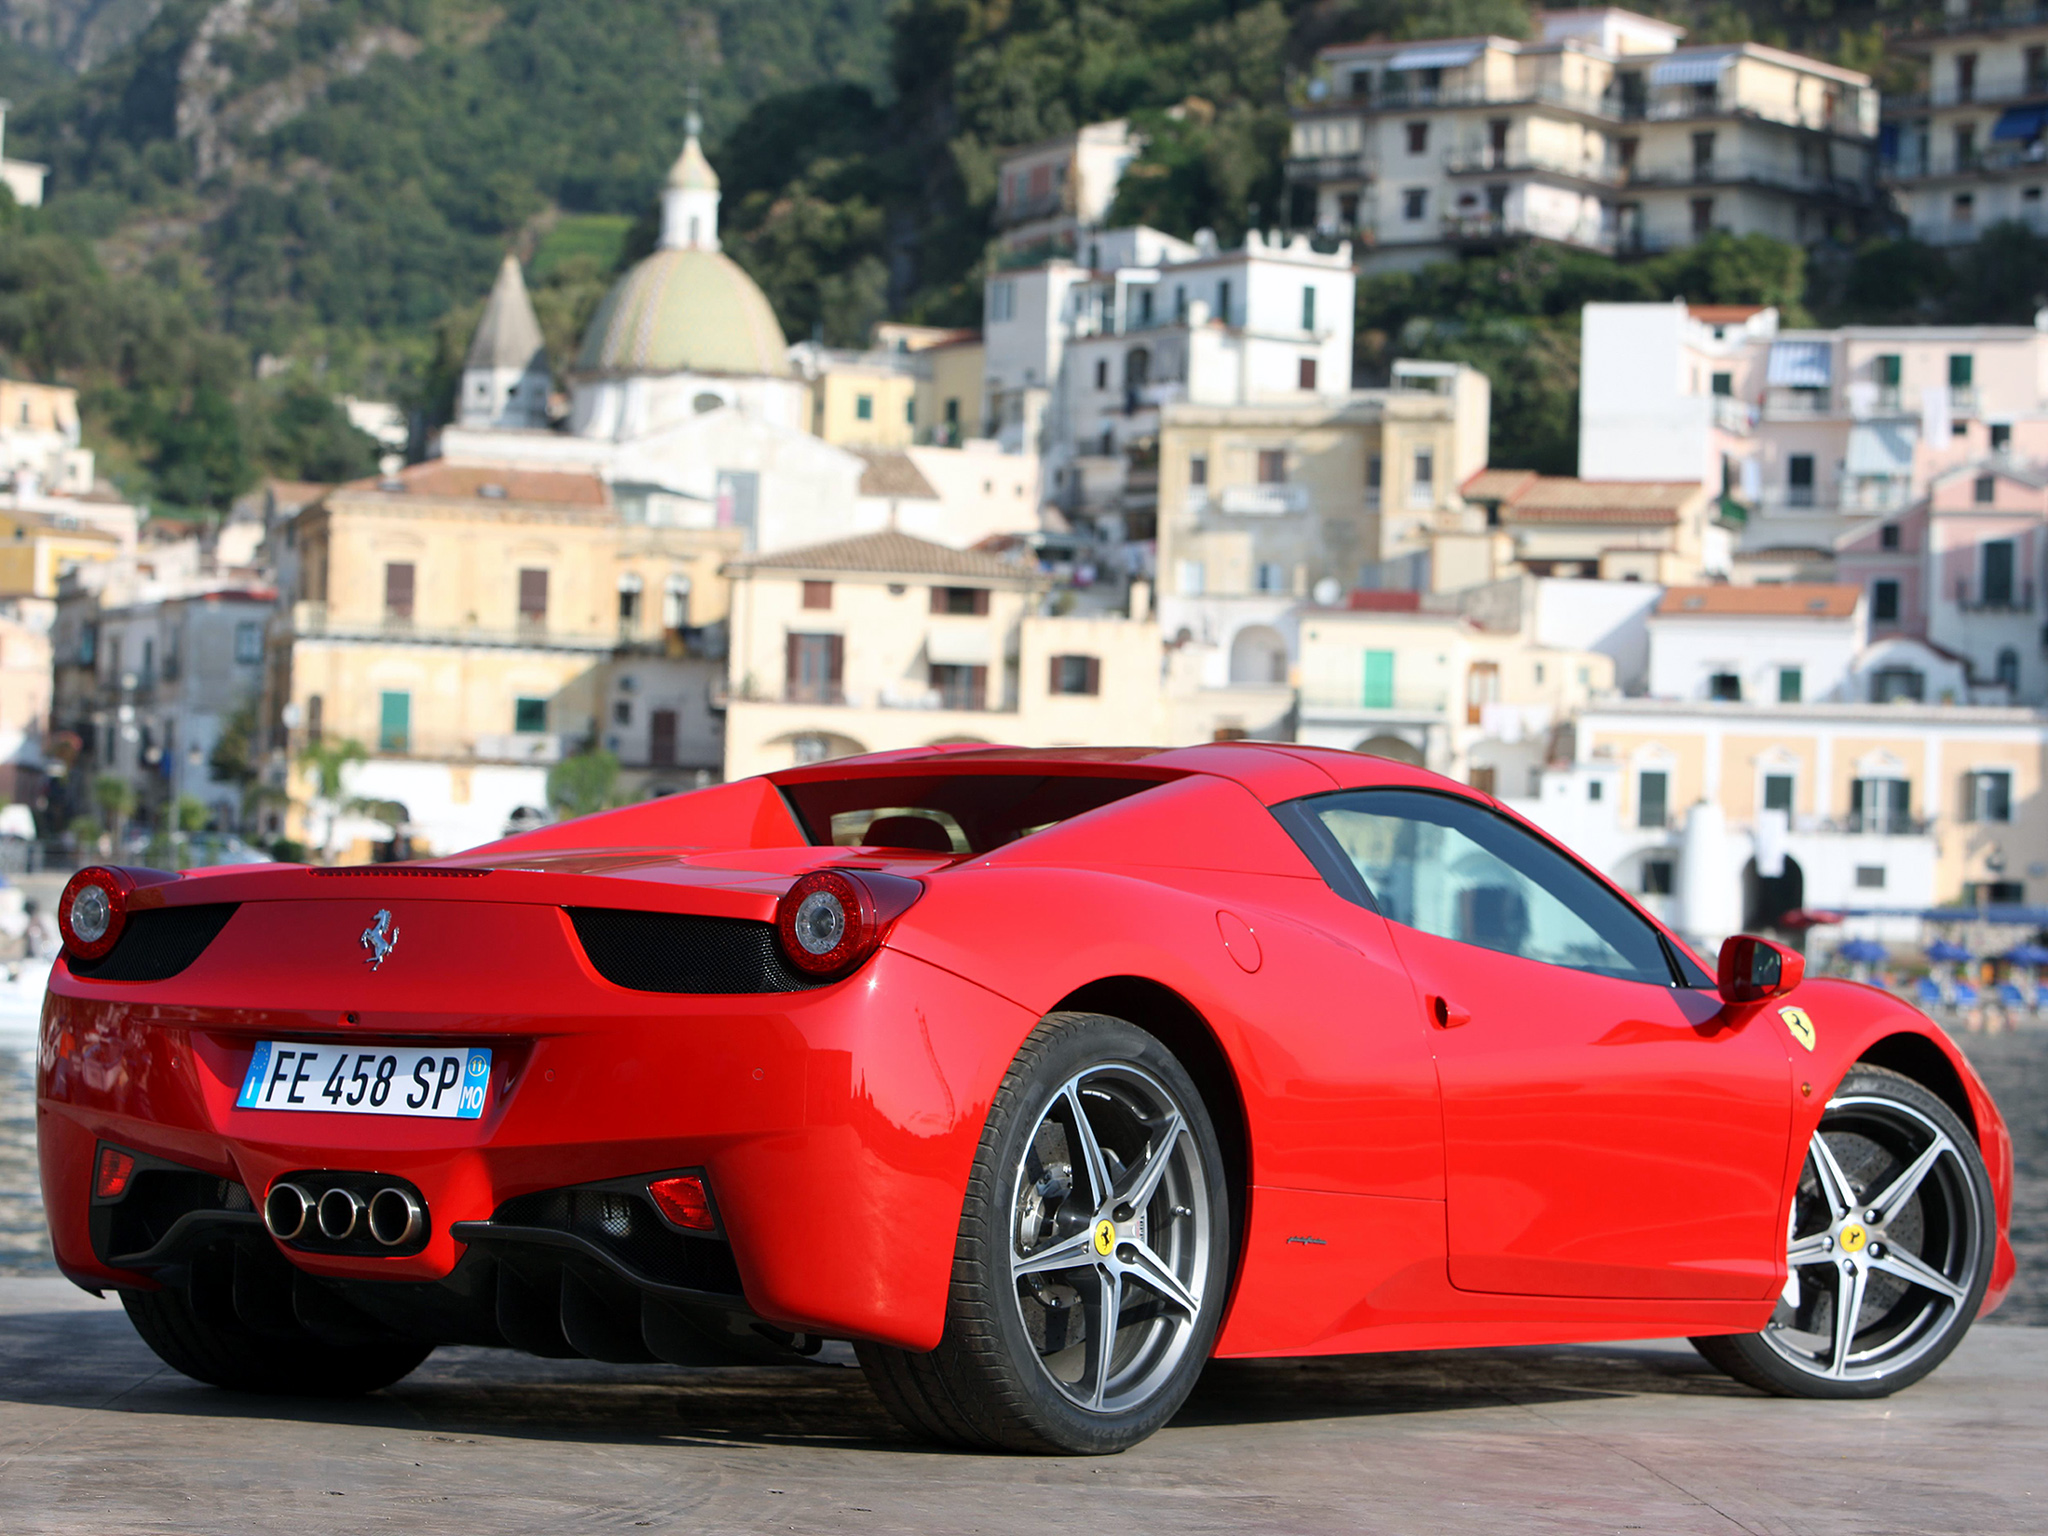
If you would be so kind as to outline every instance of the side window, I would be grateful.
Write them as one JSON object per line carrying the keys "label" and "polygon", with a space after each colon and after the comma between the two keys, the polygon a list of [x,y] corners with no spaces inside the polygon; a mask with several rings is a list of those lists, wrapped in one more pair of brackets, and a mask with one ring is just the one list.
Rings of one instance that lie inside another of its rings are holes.
{"label": "side window", "polygon": [[[1615,895],[1565,855],[1500,815],[1457,797],[1406,790],[1350,791],[1294,802],[1283,819],[1297,837],[1323,843],[1319,867],[1354,873],[1372,902],[1387,920],[1447,939],[1548,964],[1664,986],[1673,984],[1672,966],[1657,932]],[[1688,985],[1710,985],[1708,979],[1687,966]]]}

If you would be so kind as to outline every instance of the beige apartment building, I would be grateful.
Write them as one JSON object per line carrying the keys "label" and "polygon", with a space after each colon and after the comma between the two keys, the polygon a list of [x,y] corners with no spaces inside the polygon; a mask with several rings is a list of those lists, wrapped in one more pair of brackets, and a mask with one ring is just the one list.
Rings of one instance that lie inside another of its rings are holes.
{"label": "beige apartment building", "polygon": [[1917,237],[1935,244],[1967,244],[1993,223],[2018,220],[2039,233],[2048,228],[2043,196],[2048,189],[2048,12],[2034,6],[1983,4],[1949,0],[1943,16],[1902,45],[1925,60],[1928,88],[1918,96],[1887,102],[1882,137],[1884,180]]}
{"label": "beige apartment building", "polygon": [[1159,629],[1144,611],[1144,586],[1137,587],[1137,614],[1046,616],[1036,611],[1049,583],[1035,571],[983,553],[953,549],[899,533],[883,532],[731,563],[733,589],[725,770],[728,778],[841,756],[939,743],[996,742],[1034,746],[1159,741],[1164,736]]}
{"label": "beige apartment building", "polygon": [[1489,631],[1462,613],[1423,610],[1418,593],[1356,593],[1357,608],[1311,607],[1300,615],[1300,742],[1403,760],[1465,781],[1491,794],[1524,794],[1560,746],[1559,730],[1590,702],[1614,693],[1614,661],[1605,654],[1536,644],[1527,633]]}
{"label": "beige apartment building", "polygon": [[917,372],[914,406],[917,443],[959,448],[967,439],[994,436],[985,405],[986,347],[979,332],[961,334],[918,350],[914,356]]}
{"label": "beige apartment building", "polygon": [[1713,231],[1758,232],[1801,243],[1852,236],[1874,218],[1878,96],[1865,75],[1755,43],[1679,46],[1684,29],[1617,8],[1544,12],[1529,41],[1493,36],[1334,45],[1321,50],[1306,101],[1296,109],[1287,169],[1291,222],[1363,241],[1366,268],[1413,265],[1512,239],[1536,238],[1608,252],[1659,250],[1688,244]]}
{"label": "beige apartment building", "polygon": [[1074,132],[1001,152],[997,162],[996,203],[993,220],[1001,246],[1010,253],[1054,248],[1071,254],[1082,231],[1101,228],[1113,203],[1124,169],[1143,146],[1123,119],[1085,125]]}
{"label": "beige apartment building", "polygon": [[[1744,891],[1748,909],[1729,915],[1728,929],[1765,923],[1790,907],[1913,912],[1939,903],[2048,902],[2048,799],[2042,795],[2048,758],[2048,719],[2035,710],[1992,707],[1841,703],[1754,706],[1626,699],[1589,709],[1578,722],[1578,748],[1585,777],[1609,781],[1614,836],[1635,846],[1625,854],[1584,839],[1609,872],[1653,894],[1673,894],[1684,886],[1677,864],[1691,853],[1720,865],[1730,891]],[[1776,853],[1778,874],[1761,877],[1752,867],[1760,841]],[[1666,866],[1644,876],[1643,864]]]}
{"label": "beige apartment building", "polygon": [[[512,810],[543,806],[546,767],[588,744],[608,745],[629,769],[628,786],[680,787],[717,768],[722,753],[709,706],[719,664],[695,653],[701,628],[725,616],[727,587],[719,568],[740,548],[740,529],[686,529],[623,521],[604,481],[590,474],[453,465],[431,460],[392,478],[339,486],[289,525],[298,582],[269,639],[265,708],[274,743],[294,764],[306,743],[323,739],[353,739],[371,754],[350,793],[403,803],[428,846],[459,847],[497,835]],[[301,778],[293,786],[300,803],[311,793]]]}
{"label": "beige apartment building", "polygon": [[860,449],[900,449],[917,440],[916,402],[919,382],[913,352],[888,350],[856,351],[826,348],[808,343],[791,348],[792,361],[810,386],[810,432],[838,446]]}

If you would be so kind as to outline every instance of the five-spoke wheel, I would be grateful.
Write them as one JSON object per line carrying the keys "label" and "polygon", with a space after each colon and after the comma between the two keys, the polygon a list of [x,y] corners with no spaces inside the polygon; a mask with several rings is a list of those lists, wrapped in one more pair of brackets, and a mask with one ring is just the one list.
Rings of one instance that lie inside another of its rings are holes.
{"label": "five-spoke wheel", "polygon": [[1704,1356],[1731,1374],[1769,1391],[1806,1396],[1863,1397],[1884,1395],[1922,1377],[1952,1350],[1976,1315],[1989,1279],[1995,1239],[1990,1185],[1975,1141],[1948,1106],[1915,1082],[1881,1069],[1858,1066],[1832,1097],[1811,1142],[1791,1211],[1787,1239],[1787,1280],[1777,1308],[1760,1334],[1694,1340]]}
{"label": "five-spoke wheel", "polygon": [[995,1098],[969,1182],[944,1338],[929,1355],[860,1345],[861,1360],[881,1399],[902,1422],[924,1435],[961,1444],[1088,1453],[1119,1451],[1155,1431],[1180,1406],[1210,1352],[1225,1290],[1231,1224],[1218,1140],[1201,1094],[1180,1062],[1155,1038],[1127,1022],[1101,1015],[1054,1014],[1030,1036]]}

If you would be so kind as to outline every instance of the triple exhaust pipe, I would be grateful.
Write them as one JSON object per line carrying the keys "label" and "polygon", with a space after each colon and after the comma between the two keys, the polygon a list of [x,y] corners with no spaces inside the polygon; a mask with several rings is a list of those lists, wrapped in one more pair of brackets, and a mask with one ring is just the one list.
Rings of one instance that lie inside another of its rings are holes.
{"label": "triple exhaust pipe", "polygon": [[427,1212],[421,1200],[407,1189],[391,1185],[377,1191],[366,1200],[354,1190],[336,1185],[316,1196],[299,1183],[279,1182],[271,1187],[263,1207],[263,1218],[268,1231],[280,1241],[292,1241],[307,1235],[309,1226],[329,1242],[341,1243],[364,1232],[377,1243],[388,1248],[397,1248],[418,1239],[426,1230]]}

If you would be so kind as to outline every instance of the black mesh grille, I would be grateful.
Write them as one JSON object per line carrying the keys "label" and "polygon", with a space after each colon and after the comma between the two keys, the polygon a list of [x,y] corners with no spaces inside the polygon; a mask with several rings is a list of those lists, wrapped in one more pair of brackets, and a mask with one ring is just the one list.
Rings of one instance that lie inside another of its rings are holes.
{"label": "black mesh grille", "polygon": [[111,1208],[107,1257],[142,1254],[163,1240],[177,1220],[190,1212],[251,1212],[255,1207],[245,1186],[195,1170],[150,1167],[136,1173],[128,1196]]}
{"label": "black mesh grille", "polygon": [[824,983],[790,966],[780,952],[772,923],[698,915],[571,907],[568,911],[587,956],[599,973],[618,986],[650,992],[748,994],[804,990]]}
{"label": "black mesh grille", "polygon": [[739,1294],[742,1289],[730,1246],[719,1239],[688,1237],[667,1226],[646,1197],[613,1189],[571,1188],[534,1193],[504,1202],[492,1219],[492,1225],[535,1227],[574,1233],[612,1254],[630,1268],[659,1283],[722,1294]]}
{"label": "black mesh grille", "polygon": [[236,902],[159,908],[129,913],[120,936],[108,953],[94,961],[67,956],[67,964],[74,975],[108,981],[152,981],[170,978],[190,966],[216,937],[236,910]]}

